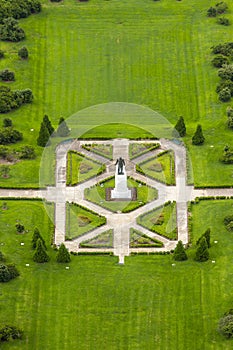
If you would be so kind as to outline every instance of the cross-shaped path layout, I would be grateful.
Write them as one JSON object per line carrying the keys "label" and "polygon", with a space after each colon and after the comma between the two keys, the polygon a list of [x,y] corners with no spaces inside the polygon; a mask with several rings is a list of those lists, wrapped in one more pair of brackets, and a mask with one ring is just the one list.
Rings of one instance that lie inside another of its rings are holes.
{"label": "cross-shaped path layout", "polygon": [[[67,143],[61,143],[56,150],[56,168],[55,173],[56,181],[56,185],[39,190],[18,190],[0,189],[0,197],[42,198],[47,201],[55,203],[55,234],[54,242],[57,246],[64,242],[68,249],[75,252],[84,251],[93,251],[93,249],[84,248],[80,248],[79,244],[83,241],[94,237],[109,229],[113,229],[113,249],[108,248],[104,249],[94,249],[101,252],[113,251],[114,255],[119,256],[119,263],[124,263],[124,257],[130,255],[130,252],[150,252],[169,251],[175,248],[178,240],[181,240],[184,244],[188,244],[188,212],[187,208],[188,202],[198,197],[215,196],[224,196],[229,197],[233,196],[233,189],[229,188],[219,188],[213,189],[207,188],[202,190],[196,189],[192,186],[187,185],[186,166],[186,148],[180,143],[176,143],[172,141],[164,139],[157,141],[147,140],[139,141],[124,139],[113,139],[115,140],[99,141],[100,140],[85,141],[73,140]],[[122,156],[126,163],[126,169],[127,175],[141,181],[158,190],[158,198],[140,207],[129,213],[114,213],[85,199],[84,190],[115,174],[115,160]],[[136,220],[138,216],[164,205],[168,201],[176,201],[178,239],[176,240],[170,240],[147,229],[139,225]],[[71,241],[65,241],[66,227],[66,203],[76,203],[94,211],[99,214],[106,217],[106,224]],[[106,172],[102,174],[77,185],[70,187],[66,185],[66,174],[67,154],[69,150],[75,150],[106,165]],[[146,176],[136,172],[136,164],[156,156],[162,150],[172,150],[174,153],[176,186],[168,186]],[[155,238],[163,243],[163,248],[130,248],[130,228],[135,228],[150,237]],[[132,160],[129,157],[129,145],[136,142],[140,143],[160,143],[161,148],[144,154]],[[86,150],[81,146],[87,143],[112,145],[113,149],[113,162],[92,152]]]}

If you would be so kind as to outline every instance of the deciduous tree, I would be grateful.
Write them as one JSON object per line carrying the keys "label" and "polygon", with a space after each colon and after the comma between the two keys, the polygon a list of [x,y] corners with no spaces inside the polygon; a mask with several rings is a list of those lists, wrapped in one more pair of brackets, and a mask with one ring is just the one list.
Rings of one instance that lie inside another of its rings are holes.
{"label": "deciduous tree", "polygon": [[26,46],[21,47],[18,51],[18,56],[22,59],[27,59],[29,55],[28,50]]}

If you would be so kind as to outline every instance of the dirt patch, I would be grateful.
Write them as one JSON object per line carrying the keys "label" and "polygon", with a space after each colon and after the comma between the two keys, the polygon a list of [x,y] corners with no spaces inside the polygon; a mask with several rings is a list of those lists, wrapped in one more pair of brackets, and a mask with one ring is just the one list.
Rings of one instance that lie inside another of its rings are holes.
{"label": "dirt patch", "polygon": [[83,215],[78,215],[78,226],[82,227],[87,226],[90,222],[91,224],[91,219]]}

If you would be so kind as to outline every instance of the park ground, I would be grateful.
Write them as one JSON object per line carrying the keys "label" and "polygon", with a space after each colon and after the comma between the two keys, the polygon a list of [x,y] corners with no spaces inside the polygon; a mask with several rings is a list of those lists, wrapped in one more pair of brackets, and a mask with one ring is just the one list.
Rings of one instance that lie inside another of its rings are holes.
{"label": "park ground", "polygon": [[[184,140],[189,150],[194,167],[194,183],[198,186],[232,186],[232,168],[219,163],[219,157],[226,143],[232,146],[232,131],[227,129],[225,116],[226,104],[219,103],[215,88],[218,81],[217,72],[210,64],[211,58],[210,47],[219,43],[232,40],[232,27],[218,26],[214,20],[206,17],[206,10],[213,4],[208,0],[175,1],[171,0],[155,1],[130,0],[124,2],[92,0],[87,3],[68,0],[56,5],[43,0],[44,7],[41,14],[20,21],[27,34],[25,45],[29,48],[30,59],[26,62],[18,60],[17,51],[22,44],[1,43],[2,48],[7,52],[6,58],[0,62],[1,70],[7,67],[15,71],[16,81],[10,85],[13,89],[31,88],[35,97],[34,102],[6,115],[13,120],[15,127],[24,133],[24,144],[35,145],[38,157],[35,161],[23,161],[13,165],[9,179],[0,179],[1,187],[38,187],[40,159],[42,150],[36,146],[36,140],[43,115],[47,113],[55,126],[61,116],[66,118],[84,108],[101,103],[122,101],[146,106],[161,113],[173,124],[181,114],[186,121],[187,135]],[[25,331],[25,340],[3,345],[3,349],[100,349],[223,350],[232,348],[232,343],[222,338],[216,331],[219,318],[232,306],[232,235],[223,227],[223,217],[232,212],[232,200],[204,201],[192,206],[193,226],[191,237],[192,246],[188,251],[189,261],[172,266],[173,261],[171,255],[132,256],[127,258],[125,266],[118,266],[116,257],[106,256],[73,256],[69,271],[55,262],[55,253],[50,247],[51,262],[39,266],[33,263],[30,239],[34,226],[38,226],[49,244],[51,237],[51,225],[41,202],[8,201],[9,209],[1,212],[1,248],[9,261],[15,262],[21,273],[20,277],[1,286],[0,300],[1,304],[0,323],[14,323]],[[210,261],[200,264],[193,261],[195,240],[211,226],[212,243]],[[191,145],[191,139],[197,123],[201,123],[206,137],[205,145],[197,148]],[[15,224],[17,219],[25,223],[29,232],[21,237],[15,233]],[[126,128],[113,134],[109,127],[103,131],[110,137],[128,137]],[[233,20],[231,11],[227,16]],[[1,115],[1,121],[7,116]]]}

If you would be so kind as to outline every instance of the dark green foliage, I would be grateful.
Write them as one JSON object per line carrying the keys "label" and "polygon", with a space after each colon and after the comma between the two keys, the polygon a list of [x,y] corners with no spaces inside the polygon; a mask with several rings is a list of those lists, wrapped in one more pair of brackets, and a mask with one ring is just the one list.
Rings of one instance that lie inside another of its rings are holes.
{"label": "dark green foliage", "polygon": [[45,124],[42,121],[41,125],[38,138],[37,137],[37,142],[38,146],[45,147],[49,141],[50,135],[48,130]]}
{"label": "dark green foliage", "polygon": [[13,17],[8,17],[4,19],[3,19],[2,23],[4,24],[0,25],[0,40],[7,41],[17,42],[23,40],[25,37],[25,33],[23,29],[19,27],[18,23],[17,19],[16,21]]}
{"label": "dark green foliage", "polygon": [[13,109],[15,109],[19,107],[23,104],[32,102],[33,98],[32,91],[29,89],[12,91],[9,87],[4,86],[0,86],[0,113],[5,113],[9,112]]}
{"label": "dark green foliage", "polygon": [[35,151],[34,147],[28,145],[24,145],[26,146],[21,147],[19,151],[19,158],[22,159],[35,159],[36,157]]}
{"label": "dark green foliage", "polygon": [[210,17],[215,17],[220,14],[222,14],[226,12],[228,8],[227,4],[224,2],[218,2],[220,3],[215,3],[217,4],[213,7],[212,5],[207,11],[207,16]]}
{"label": "dark green foliage", "polygon": [[23,233],[25,228],[24,227],[22,224],[18,223],[15,225],[15,226],[18,233]]}
{"label": "dark green foliage", "polygon": [[233,215],[227,215],[224,219],[224,225],[228,225],[232,220],[233,222]]}
{"label": "dark green foliage", "polygon": [[11,277],[10,273],[6,265],[0,264],[0,282],[6,282],[10,281]]}
{"label": "dark green foliage", "polygon": [[233,64],[224,64],[218,71],[218,76],[223,79],[225,80],[229,80],[233,81]]}
{"label": "dark green foliage", "polygon": [[217,14],[222,14],[226,12],[228,8],[228,6],[225,2],[221,1],[222,2],[216,3],[215,7],[216,7]]}
{"label": "dark green foliage", "polygon": [[202,145],[204,143],[205,139],[203,135],[202,128],[200,124],[198,124],[195,133],[192,138],[192,144],[195,145]]}
{"label": "dark green foliage", "polygon": [[226,102],[230,101],[231,97],[231,90],[227,87],[225,88],[223,88],[219,93],[219,100],[222,102]]}
{"label": "dark green foliage", "polygon": [[46,114],[45,116],[44,114],[43,121],[43,122],[47,128],[50,135],[52,135],[54,131],[54,127],[52,126],[51,122]]}
{"label": "dark green foliage", "polygon": [[17,269],[14,264],[10,264],[6,265],[4,264],[0,264],[0,282],[7,282],[19,276],[19,273]]}
{"label": "dark green foliage", "polygon": [[59,136],[63,137],[68,136],[70,132],[68,127],[64,119],[64,118],[61,117],[59,121],[59,125],[57,131],[57,136]]}
{"label": "dark green foliage", "polygon": [[29,54],[28,53],[28,49],[24,46],[18,50],[18,56],[22,59],[27,59]]}
{"label": "dark green foliage", "polygon": [[202,237],[200,240],[199,245],[198,243],[197,249],[195,255],[195,260],[199,262],[203,262],[208,260],[209,258],[209,254],[207,242],[205,237]]}
{"label": "dark green foliage", "polygon": [[224,336],[227,338],[232,338],[233,336],[233,315],[231,314],[229,314],[220,319],[218,327],[218,331]]}
{"label": "dark green foliage", "polygon": [[223,54],[218,54],[220,55],[217,55],[213,58],[211,62],[213,66],[217,68],[221,68],[224,64],[229,64],[229,58],[225,56],[221,55]]}
{"label": "dark green foliage", "polygon": [[13,279],[19,276],[20,274],[19,272],[14,264],[8,264],[7,267],[11,277],[11,279]]}
{"label": "dark green foliage", "polygon": [[197,241],[196,244],[198,245],[203,237],[205,237],[208,248],[210,248],[211,244],[210,246],[210,228],[208,228]]}
{"label": "dark green foliage", "polygon": [[3,50],[0,49],[0,59],[4,58],[5,55]]}
{"label": "dark green foliage", "polygon": [[225,43],[216,45],[216,46],[211,47],[213,55],[214,54],[221,54],[225,56],[232,57],[233,53],[233,42],[227,42]]}
{"label": "dark green foliage", "polygon": [[68,250],[63,243],[62,243],[58,250],[58,252],[56,258],[57,262],[62,263],[69,263],[71,259],[70,256],[70,254]]}
{"label": "dark green foliage", "polygon": [[217,13],[217,11],[215,7],[210,7],[207,11],[207,16],[210,17],[216,17]]}
{"label": "dark green foliage", "polygon": [[223,80],[217,85],[216,90],[217,91],[215,92],[220,93],[223,89],[228,88],[230,91],[231,96],[233,96],[233,81],[229,80]]}
{"label": "dark green foliage", "polygon": [[181,115],[180,117],[176,124],[174,128],[176,132],[177,131],[178,132],[178,136],[176,137],[182,137],[186,135],[186,128],[183,117]]}
{"label": "dark green foliage", "polygon": [[230,147],[226,145],[224,148],[222,156],[220,159],[220,161],[226,164],[233,164],[233,151]]}
{"label": "dark green foliage", "polygon": [[224,220],[224,224],[226,227],[228,231],[233,231],[233,215],[229,215],[225,217]]}
{"label": "dark green foliage", "polygon": [[38,229],[39,228],[35,228],[33,233],[32,242],[31,240],[32,248],[32,249],[36,249],[38,239],[40,239],[45,249],[47,249],[46,246],[45,241],[41,235]]}
{"label": "dark green foliage", "polygon": [[14,81],[15,79],[15,77],[14,72],[7,69],[6,69],[0,72],[0,79],[3,81]]}
{"label": "dark green foliage", "polygon": [[27,88],[28,89],[26,89],[19,91],[19,92],[23,99],[23,103],[31,103],[33,101],[33,97],[32,90]]}
{"label": "dark green foliage", "polygon": [[49,0],[52,2],[61,2],[63,0]]}
{"label": "dark green foliage", "polygon": [[13,125],[12,120],[9,118],[4,118],[3,121],[3,125],[4,129],[6,127],[12,127]]}
{"label": "dark green foliage", "polygon": [[187,260],[187,255],[184,248],[182,241],[180,239],[177,244],[175,250],[174,249],[173,259],[177,261],[182,261]]}
{"label": "dark green foliage", "polygon": [[2,23],[3,19],[8,17],[12,17],[16,19],[24,18],[29,16],[30,14],[39,13],[41,10],[41,5],[39,1],[37,0],[12,0],[8,1],[4,0],[0,0],[0,23]]}
{"label": "dark green foliage", "polygon": [[49,257],[46,252],[44,245],[41,239],[39,238],[37,241],[36,248],[35,252],[33,256],[33,260],[38,263],[44,263],[49,261]]}
{"label": "dark green foliage", "polygon": [[221,25],[228,26],[230,25],[230,23],[229,19],[228,19],[224,17],[220,17],[219,19],[218,17],[217,23]]}
{"label": "dark green foliage", "polygon": [[10,127],[5,127],[7,128],[0,129],[0,145],[5,145],[15,143],[22,140],[23,138],[23,134],[17,130],[14,129]]}
{"label": "dark green foliage", "polygon": [[5,342],[10,340],[21,339],[22,339],[23,335],[23,331],[14,326],[4,325],[0,330],[0,342]]}

